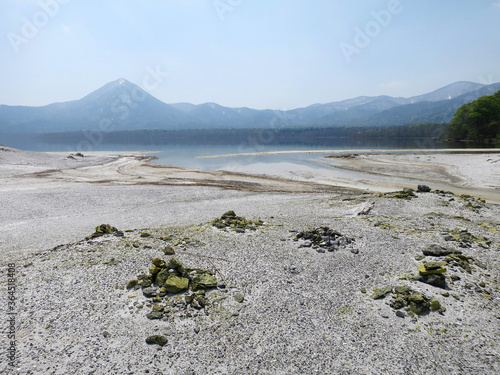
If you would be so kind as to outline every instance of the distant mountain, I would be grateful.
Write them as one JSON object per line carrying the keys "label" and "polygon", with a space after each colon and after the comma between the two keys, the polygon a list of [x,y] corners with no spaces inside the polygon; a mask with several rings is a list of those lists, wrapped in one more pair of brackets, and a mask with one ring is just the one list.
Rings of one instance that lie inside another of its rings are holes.
{"label": "distant mountain", "polygon": [[310,106],[286,111],[260,110],[248,108],[231,108],[212,103],[207,103],[196,105],[188,103],[167,104],[155,98],[139,87],[124,79],[119,79],[107,84],[79,100],[61,103],[55,103],[41,107],[12,106],[0,105],[0,133],[41,133],[89,130],[111,131],[116,130],[171,129],[214,129],[265,128],[273,126],[288,127],[320,126],[327,127],[400,125],[424,122],[449,122],[456,110],[463,104],[474,100],[483,95],[489,95],[500,90],[500,83],[487,85],[470,82],[457,82],[426,94],[407,98],[384,96],[369,97],[365,96],[323,104],[314,104]]}
{"label": "distant mountain", "polygon": [[41,107],[30,107],[0,106],[0,130],[12,132],[53,132],[72,131],[84,129],[91,130],[133,130],[166,127],[174,129],[185,123],[190,121],[190,117],[183,112],[155,98],[139,87],[123,79],[120,79],[109,83],[79,100],[61,103],[56,103]]}

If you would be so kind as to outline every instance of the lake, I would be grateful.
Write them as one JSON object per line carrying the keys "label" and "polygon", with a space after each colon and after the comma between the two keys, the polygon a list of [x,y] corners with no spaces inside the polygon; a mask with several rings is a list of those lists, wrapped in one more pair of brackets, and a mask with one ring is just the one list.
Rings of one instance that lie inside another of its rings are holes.
{"label": "lake", "polygon": [[[325,165],[321,158],[328,155],[332,152],[318,152],[325,150],[340,152],[356,149],[361,150],[398,150],[424,148],[428,149],[439,148],[446,148],[445,143],[429,140],[407,139],[403,140],[380,139],[356,140],[349,138],[332,139],[314,144],[266,144],[255,142],[235,142],[231,144],[162,144],[107,143],[103,142],[84,149],[75,144],[47,143],[35,141],[23,137],[16,139],[0,138],[0,144],[21,149],[36,151],[65,151],[69,153],[95,151],[109,151],[120,152],[133,151],[154,152],[149,155],[157,157],[152,163],[210,170],[221,170],[254,174],[261,174],[303,180],[322,180],[326,183],[333,178],[344,178],[349,179],[356,178],[352,172],[341,170]],[[269,155],[255,155],[208,157],[207,156],[249,153],[273,152],[272,151],[284,152],[289,151],[302,151],[302,153],[285,153]]]}

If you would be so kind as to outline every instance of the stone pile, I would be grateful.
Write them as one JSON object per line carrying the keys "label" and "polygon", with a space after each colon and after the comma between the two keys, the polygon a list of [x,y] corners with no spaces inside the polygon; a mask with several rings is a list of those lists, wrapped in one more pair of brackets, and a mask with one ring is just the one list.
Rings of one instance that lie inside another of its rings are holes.
{"label": "stone pile", "polygon": [[[442,314],[446,310],[437,299],[427,297],[419,293],[413,292],[409,286],[403,285],[404,286],[388,287],[384,287],[375,289],[372,295],[372,299],[380,299],[385,298],[388,294],[393,294],[393,298],[389,304],[394,310],[399,310],[405,308],[409,315],[415,314],[420,315],[427,313],[430,311],[437,311]],[[400,311],[396,311],[396,315],[400,317],[404,317],[404,313]]]}
{"label": "stone pile", "polygon": [[116,228],[108,224],[102,224],[98,226],[97,226],[94,233],[86,237],[87,240],[103,236],[107,234],[113,234],[118,237],[123,237],[124,235],[122,231],[120,231]]}
{"label": "stone pile", "polygon": [[229,211],[225,213],[220,217],[216,219],[211,222],[212,226],[213,226],[219,229],[228,230],[232,230],[238,233],[245,233],[246,230],[254,231],[265,224],[261,220],[255,221],[250,221],[243,217],[237,216],[234,211]]}
{"label": "stone pile", "polygon": [[[291,239],[297,241],[301,240],[300,248],[314,248],[320,253],[325,253],[325,251],[332,252],[344,248],[355,241],[353,238],[350,238],[328,227],[321,227],[317,228],[311,229],[305,231],[299,232]],[[352,249],[352,253],[357,253],[357,250]]]}
{"label": "stone pile", "polygon": [[[217,287],[218,281],[213,272],[204,269],[192,268],[185,268],[181,261],[172,256],[168,261],[158,258],[152,259],[152,265],[149,269],[149,273],[140,275],[136,280],[131,280],[127,285],[127,289],[133,289],[137,290],[142,289],[142,295],[148,299],[148,305],[153,309],[145,316],[150,320],[166,318],[173,313],[174,307],[179,308],[201,310],[208,305],[206,290]],[[156,335],[146,338],[147,344],[157,344],[161,346],[165,345],[166,341],[161,337]],[[190,316],[189,312],[185,315]]]}

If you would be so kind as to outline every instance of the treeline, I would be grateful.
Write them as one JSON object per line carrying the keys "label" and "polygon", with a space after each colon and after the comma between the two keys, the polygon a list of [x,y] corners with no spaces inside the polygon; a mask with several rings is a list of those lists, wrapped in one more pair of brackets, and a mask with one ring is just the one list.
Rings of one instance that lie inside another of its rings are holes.
{"label": "treeline", "polygon": [[351,137],[359,129],[353,128],[306,128],[302,129],[292,128],[270,129],[221,129],[151,130],[117,131],[102,133],[94,131],[67,132],[40,134],[40,140],[47,143],[71,144],[86,140],[99,139],[99,143],[118,144],[157,145],[168,144],[191,144],[222,145],[246,142],[251,143],[278,145],[282,144],[327,145],[333,142]]}
{"label": "treeline", "polygon": [[448,132],[448,124],[420,124],[414,125],[379,128],[357,128],[353,127],[337,128],[325,128],[315,127],[307,128],[257,129],[241,129],[157,130],[116,131],[104,133],[100,133],[96,131],[89,131],[54,133],[43,134],[39,136],[43,142],[52,143],[77,143],[82,140],[89,139],[98,139],[102,142],[114,144],[129,144],[150,145],[173,144],[195,144],[220,145],[245,142],[254,142],[279,145],[279,144],[326,145],[344,142],[348,139],[352,141],[374,138],[431,138],[438,139],[443,138]]}
{"label": "treeline", "polygon": [[470,103],[465,104],[459,108],[455,114],[450,126],[448,134],[449,139],[457,141],[474,141],[491,142],[500,144],[500,90],[494,94],[483,96]]}
{"label": "treeline", "polygon": [[394,126],[379,128],[362,129],[354,134],[354,137],[362,138],[366,137],[373,138],[371,137],[390,138],[424,138],[443,139],[447,134],[449,125],[446,123],[425,123],[421,124],[398,126]]}

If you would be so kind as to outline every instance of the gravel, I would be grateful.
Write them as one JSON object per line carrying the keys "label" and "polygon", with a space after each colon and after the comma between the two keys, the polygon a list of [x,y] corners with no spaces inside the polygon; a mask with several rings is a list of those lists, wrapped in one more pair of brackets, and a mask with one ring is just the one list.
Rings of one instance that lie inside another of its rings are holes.
{"label": "gravel", "polygon": [[[3,306],[8,306],[9,264],[15,264],[16,364],[10,367],[6,350],[10,344],[6,334],[0,337],[0,373],[5,374],[443,374],[496,374],[500,372],[499,336],[500,206],[444,193],[415,193],[418,197],[408,200],[363,193],[272,193],[226,190],[211,187],[61,183],[37,179],[36,187],[20,183],[10,174],[0,191],[1,215],[0,299]],[[186,268],[205,268],[218,276],[218,287],[205,292],[205,308],[187,306],[183,294],[167,295],[160,303],[145,295],[139,286],[126,290],[129,282],[148,272],[154,258],[170,259],[163,250],[170,246]],[[445,256],[422,256],[430,244],[458,251],[470,258],[471,274],[453,262],[446,264],[446,290],[420,282],[413,278],[422,262],[446,260]],[[392,294],[376,300],[371,297],[376,288],[407,286],[414,292],[437,300],[446,312],[432,311],[419,316],[404,308],[395,310],[389,306]],[[320,246],[303,247],[296,234],[325,226],[354,241],[331,251],[318,252]],[[242,233],[214,228],[210,222],[230,210],[247,219],[266,223],[255,230]],[[111,234],[87,240],[99,224],[109,224],[123,232],[123,237]],[[154,305],[166,306],[161,319],[147,319]],[[8,332],[8,315],[2,312],[0,330]],[[455,233],[470,233],[458,241],[444,240]]]}
{"label": "gravel", "polygon": [[[109,235],[41,251],[17,264],[17,338],[18,373],[173,374],[269,374],[350,373],[354,374],[457,373],[495,374],[499,371],[498,337],[500,333],[498,299],[499,256],[500,234],[479,224],[487,222],[498,229],[499,206],[486,205],[479,214],[466,208],[464,201],[427,193],[417,193],[418,197],[408,201],[369,195],[361,195],[341,198],[322,195],[287,195],[283,206],[273,205],[254,210],[250,205],[234,212],[250,220],[262,220],[268,224],[257,230],[245,233],[218,230],[194,211],[191,224],[126,231],[124,237]],[[174,309],[162,320],[148,320],[151,301],[138,290],[123,288],[130,280],[147,271],[154,257],[169,259],[162,253],[165,246],[175,246],[176,256],[186,267],[210,269],[227,282],[227,287],[207,291],[207,306],[201,310]],[[443,231],[460,226],[493,242],[484,248],[475,242],[460,251],[486,264],[486,270],[476,266],[470,275],[459,268],[448,271],[461,274],[460,281],[447,280],[449,290],[456,298],[442,296],[443,290],[406,278],[416,272],[419,263],[414,258],[431,243],[449,247],[458,245],[445,242]],[[403,310],[394,310],[388,306],[389,296],[379,300],[370,298],[374,288],[407,284],[415,291],[437,299],[447,310],[442,314],[435,312],[413,317]],[[314,248],[301,248],[293,234],[318,226],[327,226],[354,240],[347,248],[319,254]],[[352,212],[369,201],[375,204],[369,214],[353,217]],[[147,337],[163,335],[167,340],[164,346],[146,343]],[[220,216],[226,207],[213,208],[212,220]],[[11,370],[2,357],[0,368],[3,374]],[[284,198],[277,193],[271,200],[279,201]],[[152,234],[148,237],[140,237],[145,230]],[[128,228],[109,223],[123,231]],[[2,268],[2,281],[7,276]],[[382,221],[388,226],[374,225]]]}

